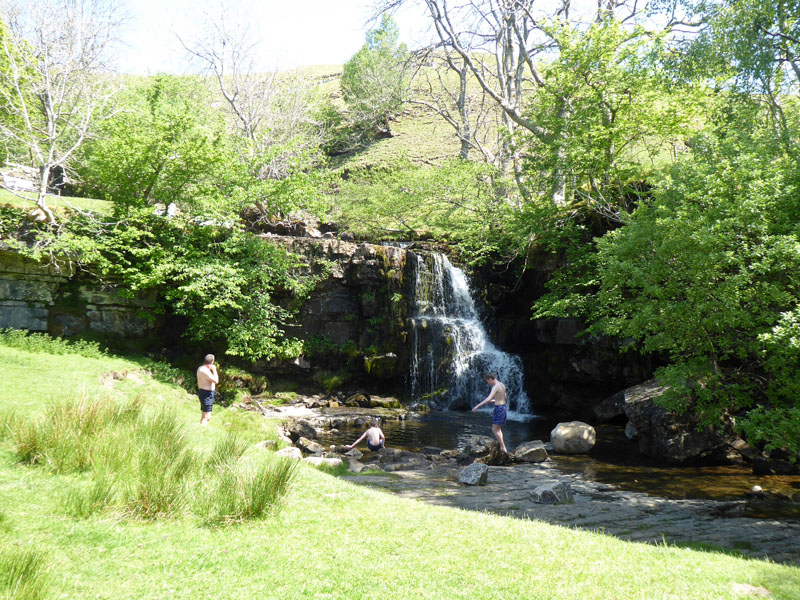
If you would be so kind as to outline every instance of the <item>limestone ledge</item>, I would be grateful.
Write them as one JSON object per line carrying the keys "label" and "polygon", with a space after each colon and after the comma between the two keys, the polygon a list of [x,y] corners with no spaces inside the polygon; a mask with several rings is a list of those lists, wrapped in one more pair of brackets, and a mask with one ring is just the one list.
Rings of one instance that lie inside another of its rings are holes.
{"label": "limestone ledge", "polygon": [[50,333],[54,335],[71,335],[87,331],[108,335],[139,336],[151,331],[155,324],[152,314],[155,295],[132,294],[123,286],[113,281],[101,282],[68,266],[59,269],[54,265],[39,262],[7,248],[0,248],[0,328],[13,328]]}

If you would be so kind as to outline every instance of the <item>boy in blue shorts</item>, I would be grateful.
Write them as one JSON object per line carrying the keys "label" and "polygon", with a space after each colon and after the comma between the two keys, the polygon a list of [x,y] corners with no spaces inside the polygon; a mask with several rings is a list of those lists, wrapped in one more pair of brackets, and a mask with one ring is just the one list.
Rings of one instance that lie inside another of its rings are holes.
{"label": "boy in blue shorts", "polygon": [[490,394],[487,398],[472,409],[474,413],[483,406],[489,403],[495,404],[492,415],[492,431],[499,444],[502,451],[507,454],[507,449],[505,445],[501,427],[505,424],[507,417],[507,394],[505,385],[502,382],[498,381],[493,373],[487,373],[484,378],[488,385],[492,386]]}

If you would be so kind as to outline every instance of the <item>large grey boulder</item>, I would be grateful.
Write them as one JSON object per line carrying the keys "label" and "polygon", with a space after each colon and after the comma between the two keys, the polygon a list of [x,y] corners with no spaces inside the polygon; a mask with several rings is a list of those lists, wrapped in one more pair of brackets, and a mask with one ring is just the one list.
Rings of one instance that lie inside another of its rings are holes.
{"label": "large grey boulder", "polygon": [[473,463],[462,470],[459,475],[459,482],[463,484],[472,486],[479,485],[485,485],[486,481],[487,481],[489,468],[487,465],[479,463]]}
{"label": "large grey boulder", "polygon": [[573,494],[570,484],[563,482],[557,482],[542,485],[534,488],[531,494],[532,500],[537,503],[550,504],[559,504],[573,501]]}
{"label": "large grey boulder", "polygon": [[514,450],[513,454],[516,461],[527,463],[537,463],[546,461],[548,458],[548,454],[544,442],[537,440],[522,443]]}
{"label": "large grey boulder", "polygon": [[318,454],[324,452],[325,448],[319,443],[313,440],[303,437],[302,437],[297,440],[296,444],[298,448],[307,453],[314,454]]}
{"label": "large grey boulder", "polygon": [[594,446],[596,442],[596,432],[593,427],[583,422],[577,421],[559,423],[551,432],[551,441],[553,452],[563,454],[581,454],[589,452]]}
{"label": "large grey boulder", "polygon": [[302,459],[302,453],[300,449],[295,447],[286,447],[274,453],[277,456],[281,456],[290,458],[296,460]]}

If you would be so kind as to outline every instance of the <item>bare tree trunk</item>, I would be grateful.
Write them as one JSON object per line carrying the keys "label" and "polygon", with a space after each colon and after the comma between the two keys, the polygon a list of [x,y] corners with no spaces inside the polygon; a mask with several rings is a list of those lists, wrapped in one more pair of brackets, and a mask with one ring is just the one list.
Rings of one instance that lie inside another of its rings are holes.
{"label": "bare tree trunk", "polygon": [[45,215],[49,224],[55,223],[55,219],[54,214],[51,209],[47,206],[46,200],[49,178],[51,167],[48,163],[40,167],[40,175],[38,184],[37,203],[38,207]]}

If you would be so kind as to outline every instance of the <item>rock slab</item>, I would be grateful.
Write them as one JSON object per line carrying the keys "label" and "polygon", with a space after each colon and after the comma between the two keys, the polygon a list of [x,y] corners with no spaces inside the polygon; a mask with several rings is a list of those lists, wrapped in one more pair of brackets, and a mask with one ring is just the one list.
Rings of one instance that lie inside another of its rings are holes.
{"label": "rock slab", "polygon": [[485,485],[487,481],[489,469],[487,465],[479,463],[473,463],[465,468],[460,472],[458,480],[463,484],[472,486],[481,485]]}
{"label": "rock slab", "polygon": [[573,492],[570,484],[563,482],[556,482],[539,486],[533,489],[531,493],[531,498],[534,502],[544,504],[561,504],[573,501]]}
{"label": "rock slab", "polygon": [[516,462],[533,463],[545,462],[549,457],[543,441],[537,440],[522,443],[515,449],[513,454]]}
{"label": "rock slab", "polygon": [[596,432],[593,427],[583,422],[577,421],[559,423],[551,432],[551,441],[553,452],[563,454],[581,454],[589,452],[594,446],[596,442]]}

